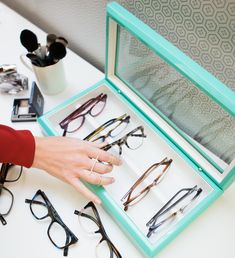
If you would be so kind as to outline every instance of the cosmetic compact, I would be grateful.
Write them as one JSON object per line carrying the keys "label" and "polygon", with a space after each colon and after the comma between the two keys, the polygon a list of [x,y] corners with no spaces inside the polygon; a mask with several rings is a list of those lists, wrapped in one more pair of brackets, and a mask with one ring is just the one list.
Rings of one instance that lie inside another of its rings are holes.
{"label": "cosmetic compact", "polygon": [[31,91],[30,98],[20,98],[14,99],[13,106],[13,108],[11,116],[11,121],[14,122],[25,122],[29,121],[29,122],[38,120],[37,119],[37,117],[41,116],[43,114],[44,100],[43,96],[40,91],[35,82],[33,82],[32,85]]}

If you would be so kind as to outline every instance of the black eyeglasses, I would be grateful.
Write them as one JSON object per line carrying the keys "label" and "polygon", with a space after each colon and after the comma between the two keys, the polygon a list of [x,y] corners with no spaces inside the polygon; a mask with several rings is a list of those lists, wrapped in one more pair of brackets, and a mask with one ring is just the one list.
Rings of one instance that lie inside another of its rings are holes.
{"label": "black eyeglasses", "polygon": [[117,152],[120,156],[122,153],[122,145],[124,144],[130,149],[134,150],[139,148],[143,143],[143,139],[147,137],[144,133],[144,129],[143,126],[138,126],[138,127],[131,131],[121,138],[117,140],[112,143],[108,144],[101,148],[106,151],[107,151],[111,149],[114,154],[117,155]]}
{"label": "black eyeglasses", "polygon": [[9,214],[12,208],[14,201],[14,196],[13,194],[8,188],[4,187],[4,183],[8,183],[15,182],[19,179],[22,173],[23,167],[14,165],[9,163],[3,163],[1,167],[0,174],[0,196],[1,200],[0,211],[0,220],[4,226],[5,225],[7,224],[6,220],[3,218]]}
{"label": "black eyeglasses", "polygon": [[97,96],[98,97],[92,98],[90,99],[83,104],[65,118],[59,123],[60,127],[64,130],[63,135],[64,137],[68,133],[72,133],[77,131],[81,128],[85,121],[85,117],[88,113],[89,114],[93,117],[95,117],[99,115],[103,110],[106,104],[107,99],[107,95],[102,93]]}
{"label": "black eyeglasses", "polygon": [[[125,130],[130,121],[130,116],[126,114],[125,114],[121,116],[120,117],[111,119],[103,124],[83,139],[88,141],[92,140],[94,142],[104,142],[107,137],[115,137]],[[106,129],[107,127],[109,131],[106,134],[96,137],[97,135]]]}
{"label": "black eyeglasses", "polygon": [[[131,187],[126,194],[122,197],[121,201],[126,201],[122,204],[124,205],[124,210],[127,211],[129,206],[135,205],[137,203],[141,200],[149,193],[150,189],[160,183],[161,181],[164,177],[168,169],[172,162],[172,159],[170,159],[164,158],[161,162],[157,163],[155,163],[148,168],[136,181]],[[145,179],[149,177],[151,173],[155,174],[153,181],[151,183],[144,187],[142,183],[146,180]],[[163,167],[162,171],[158,168]]]}
{"label": "black eyeglasses", "polygon": [[[146,226],[148,227],[148,231],[147,236],[148,238],[154,233],[163,225],[168,223],[175,219],[178,214],[183,213],[185,212],[186,208],[187,208],[198,198],[202,191],[202,189],[197,187],[197,185],[191,188],[184,188],[178,191],[161,209],[147,222]],[[183,203],[178,209],[169,215],[169,211],[176,207],[178,203]],[[160,221],[159,220],[160,217],[162,217]],[[176,197],[181,196],[178,198]]]}
{"label": "black eyeglasses", "polygon": [[30,209],[34,217],[38,220],[42,220],[48,217],[52,218],[51,219],[51,222],[48,228],[47,233],[48,236],[50,240],[54,246],[60,249],[64,249],[64,256],[67,256],[68,252],[68,247],[73,244],[75,244],[78,240],[78,239],[73,233],[64,223],[51,203],[44,192],[40,190],[38,190],[31,201],[30,199],[25,199],[25,202],[30,204]]}
{"label": "black eyeglasses", "polygon": [[96,256],[99,258],[122,258],[122,256],[121,255],[108,236],[101,221],[99,214],[93,202],[89,202],[81,211],[76,210],[75,209],[74,214],[78,215],[79,221],[80,224],[84,231],[88,233],[95,234],[101,234],[102,237],[98,244],[96,248]]}

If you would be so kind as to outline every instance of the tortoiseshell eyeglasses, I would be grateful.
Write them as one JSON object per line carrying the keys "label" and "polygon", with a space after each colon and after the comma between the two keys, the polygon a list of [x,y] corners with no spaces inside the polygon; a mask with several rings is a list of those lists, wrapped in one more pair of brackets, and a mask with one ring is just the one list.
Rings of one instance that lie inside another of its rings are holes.
{"label": "tortoiseshell eyeglasses", "polygon": [[92,98],[90,99],[83,104],[65,118],[59,123],[60,127],[64,130],[63,135],[64,137],[68,133],[73,133],[77,131],[81,128],[85,121],[85,117],[88,113],[89,114],[93,117],[95,117],[99,115],[103,110],[106,104],[107,99],[107,95],[102,93],[97,96],[98,97]]}
{"label": "tortoiseshell eyeglasses", "polygon": [[142,126],[138,126],[138,127],[126,134],[126,135],[115,141],[102,147],[103,150],[107,151],[111,149],[112,152],[114,152],[114,155],[121,155],[122,153],[122,145],[124,144],[130,149],[134,150],[139,148],[143,143],[143,139],[147,137],[144,133],[144,127]]}
{"label": "tortoiseshell eyeglasses", "polygon": [[[137,203],[141,200],[149,193],[150,189],[160,183],[161,181],[164,177],[166,173],[172,162],[172,159],[164,158],[161,162],[153,164],[143,173],[122,198],[121,200],[122,202],[126,199],[127,200],[123,203],[124,207],[124,210],[127,211],[129,206],[135,205]],[[154,180],[151,183],[144,187],[142,183],[153,173],[156,173],[156,176],[154,176]],[[163,170],[160,170],[160,166],[161,168],[163,165]]]}
{"label": "tortoiseshell eyeglasses", "polygon": [[[126,114],[125,114],[121,116],[120,117],[111,119],[103,124],[84,138],[84,140],[96,142],[104,142],[107,137],[115,137],[125,130],[130,121],[130,116]],[[108,128],[108,132],[105,134],[98,136],[96,136]]]}

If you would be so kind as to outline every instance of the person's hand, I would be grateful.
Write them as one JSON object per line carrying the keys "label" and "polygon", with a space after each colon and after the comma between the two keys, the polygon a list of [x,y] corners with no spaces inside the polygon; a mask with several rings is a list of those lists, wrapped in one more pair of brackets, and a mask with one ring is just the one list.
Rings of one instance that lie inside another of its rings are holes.
{"label": "person's hand", "polygon": [[101,203],[100,199],[87,188],[80,180],[81,179],[93,184],[102,185],[110,184],[114,182],[114,178],[103,175],[112,171],[114,165],[121,165],[121,160],[109,153],[100,149],[102,145],[73,138],[52,136],[54,137],[35,137],[35,144],[36,144],[34,161],[32,166],[44,170],[50,174],[74,186],[78,191],[89,199],[98,204]]}

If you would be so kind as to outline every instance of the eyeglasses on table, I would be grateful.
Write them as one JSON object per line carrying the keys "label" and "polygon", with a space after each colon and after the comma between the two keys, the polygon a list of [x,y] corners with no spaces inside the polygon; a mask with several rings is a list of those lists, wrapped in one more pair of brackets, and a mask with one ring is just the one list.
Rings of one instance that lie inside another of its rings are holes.
{"label": "eyeglasses on table", "polygon": [[64,256],[67,256],[69,246],[76,243],[78,239],[70,229],[66,226],[53,206],[44,192],[40,190],[38,190],[32,199],[33,200],[27,199],[25,199],[25,202],[30,204],[30,210],[34,217],[38,220],[42,220],[47,218],[48,216],[51,220],[51,221],[48,227],[47,234],[50,240],[54,246],[60,249],[64,249]]}
{"label": "eyeglasses on table", "polygon": [[117,140],[109,144],[108,144],[101,148],[102,149],[106,151],[109,151],[111,148],[111,152],[114,152],[114,155],[118,155],[117,154],[121,155],[122,153],[122,145],[125,145],[130,149],[134,150],[139,148],[143,143],[143,139],[147,137],[144,133],[144,127],[142,126],[138,126],[138,127],[134,129],[128,133],[124,136]]}
{"label": "eyeglasses on table", "polygon": [[[150,189],[160,183],[166,174],[166,172],[170,166],[172,162],[172,159],[168,159],[167,157],[158,163],[155,163],[148,168],[136,181],[131,187],[126,194],[122,197],[121,201],[123,202],[124,200],[126,201],[122,204],[124,205],[124,210],[127,211],[129,206],[133,206],[141,200],[149,193]],[[156,175],[151,183],[144,187],[143,183],[152,173],[156,173]],[[159,169],[163,166],[162,170]]]}
{"label": "eyeglasses on table", "polygon": [[[161,209],[147,222],[146,226],[148,227],[148,231],[147,235],[148,239],[153,233],[156,233],[159,228],[160,227],[168,223],[170,223],[175,219],[178,214],[183,214],[187,208],[192,205],[202,192],[203,190],[196,185],[194,187],[190,188],[184,188],[178,191]],[[169,214],[169,212],[174,208],[176,209],[173,213]],[[182,206],[177,206],[180,202]]]}
{"label": "eyeglasses on table", "polygon": [[60,127],[64,130],[63,135],[64,137],[68,133],[73,133],[77,131],[81,128],[85,121],[85,117],[88,113],[89,114],[93,117],[95,117],[99,115],[103,110],[106,104],[107,98],[107,94],[100,93],[97,97],[89,99],[89,100],[84,103],[74,111],[65,118],[59,123]]}
{"label": "eyeglasses on table", "polygon": [[96,247],[96,257],[99,258],[122,258],[121,254],[119,252],[112,242],[108,236],[102,223],[97,209],[93,202],[89,202],[81,211],[76,210],[75,209],[74,214],[78,215],[79,222],[84,231],[92,235],[95,234],[101,234],[101,238],[99,242]]}
{"label": "eyeglasses on table", "polygon": [[[84,140],[96,142],[100,142],[100,143],[104,142],[106,138],[111,137],[111,138],[115,137],[124,131],[130,121],[130,116],[126,114],[125,114],[121,116],[120,117],[111,119],[106,122],[99,127],[84,138]],[[97,135],[107,129],[109,131],[105,134],[98,136]]]}
{"label": "eyeglasses on table", "polygon": [[10,212],[12,208],[14,201],[14,196],[12,192],[7,188],[4,185],[4,183],[10,183],[18,181],[22,173],[23,167],[8,163],[4,163],[1,165],[0,176],[0,220],[4,226],[5,225],[8,224],[7,223],[4,217],[6,217]]}

